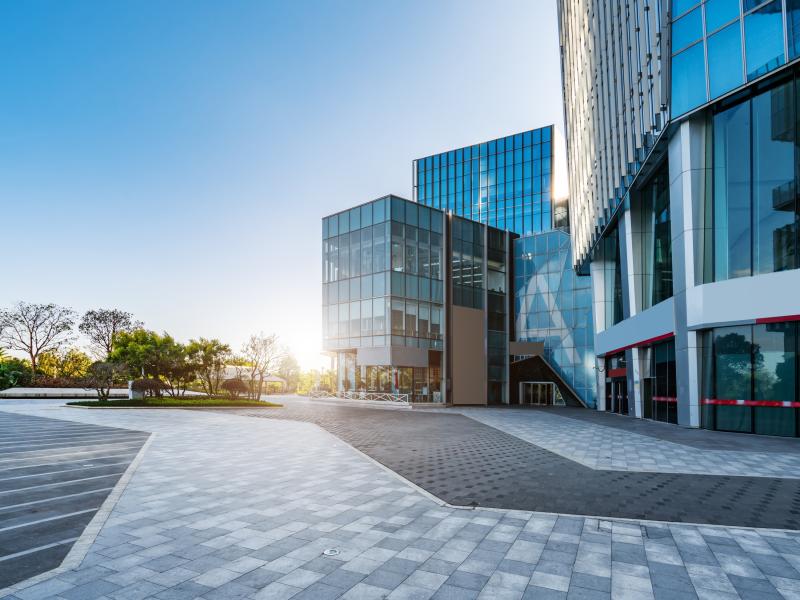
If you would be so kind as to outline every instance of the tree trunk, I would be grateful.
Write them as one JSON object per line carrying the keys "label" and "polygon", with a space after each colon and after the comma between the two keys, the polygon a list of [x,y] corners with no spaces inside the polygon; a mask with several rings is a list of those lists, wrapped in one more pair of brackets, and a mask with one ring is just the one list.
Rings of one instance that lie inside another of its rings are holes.
{"label": "tree trunk", "polygon": [[32,368],[31,377],[31,383],[35,382],[36,376],[36,357],[31,351],[29,354],[31,362],[31,370]]}

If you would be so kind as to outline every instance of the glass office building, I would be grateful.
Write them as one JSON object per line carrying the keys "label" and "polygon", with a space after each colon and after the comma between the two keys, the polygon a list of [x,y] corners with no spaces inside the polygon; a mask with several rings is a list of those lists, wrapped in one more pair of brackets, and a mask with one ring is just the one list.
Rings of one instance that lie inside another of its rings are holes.
{"label": "glass office building", "polygon": [[568,225],[566,204],[553,205],[553,126],[536,129],[418,159],[413,161],[413,198],[419,203],[500,229],[526,235]]}
{"label": "glass office building", "polygon": [[800,288],[799,122],[800,78],[800,3],[790,0],[672,0],[656,3],[632,0],[624,13],[609,12],[599,1],[558,0],[574,259],[578,268],[592,275],[598,408],[697,428],[798,437],[798,368],[797,325],[800,320],[797,292]]}
{"label": "glass office building", "polygon": [[[502,403],[507,395],[507,254],[510,234],[394,196],[387,196],[322,219],[323,348],[336,360],[338,392],[379,392],[409,395],[412,402],[455,402],[461,404]],[[453,380],[449,391],[446,386],[446,378]]]}
{"label": "glass office building", "polygon": [[[338,385],[341,391],[357,390],[411,394],[420,402],[441,401],[441,379],[444,317],[443,214],[395,196],[387,196],[323,219],[323,347],[337,357]],[[361,361],[357,360],[359,349],[402,348],[414,349],[404,365],[390,355],[362,350]]]}

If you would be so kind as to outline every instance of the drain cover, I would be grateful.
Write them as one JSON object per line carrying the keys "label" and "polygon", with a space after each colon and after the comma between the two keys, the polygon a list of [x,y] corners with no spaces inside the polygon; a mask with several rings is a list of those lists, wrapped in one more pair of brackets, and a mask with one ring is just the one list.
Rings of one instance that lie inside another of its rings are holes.
{"label": "drain cover", "polygon": [[337,548],[329,548],[323,551],[323,555],[328,556],[336,556],[340,554],[340,550]]}

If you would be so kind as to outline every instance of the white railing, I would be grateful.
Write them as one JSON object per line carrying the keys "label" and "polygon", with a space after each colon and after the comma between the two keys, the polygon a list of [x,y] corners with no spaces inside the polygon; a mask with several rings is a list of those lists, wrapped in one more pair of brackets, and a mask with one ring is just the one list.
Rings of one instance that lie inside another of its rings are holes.
{"label": "white railing", "polygon": [[374,392],[352,391],[348,391],[343,394],[344,399],[359,400],[380,401],[405,404],[409,404],[409,394],[394,393]]}
{"label": "white railing", "polygon": [[409,394],[376,392],[349,391],[334,393],[326,391],[314,390],[309,392],[308,397],[318,399],[335,398],[351,400],[362,400],[386,402],[400,404],[409,404]]}

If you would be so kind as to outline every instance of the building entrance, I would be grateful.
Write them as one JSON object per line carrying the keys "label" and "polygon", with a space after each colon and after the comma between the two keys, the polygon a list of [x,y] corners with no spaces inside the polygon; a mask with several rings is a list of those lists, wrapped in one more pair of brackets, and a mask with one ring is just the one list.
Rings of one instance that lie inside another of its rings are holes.
{"label": "building entrance", "polygon": [[533,382],[528,381],[519,383],[520,389],[519,397],[521,405],[547,406],[553,404],[555,396],[555,384],[552,382]]}
{"label": "building entrance", "polygon": [[607,389],[607,410],[618,414],[629,415],[629,410],[627,383],[627,378],[623,377],[612,378],[606,385]]}

